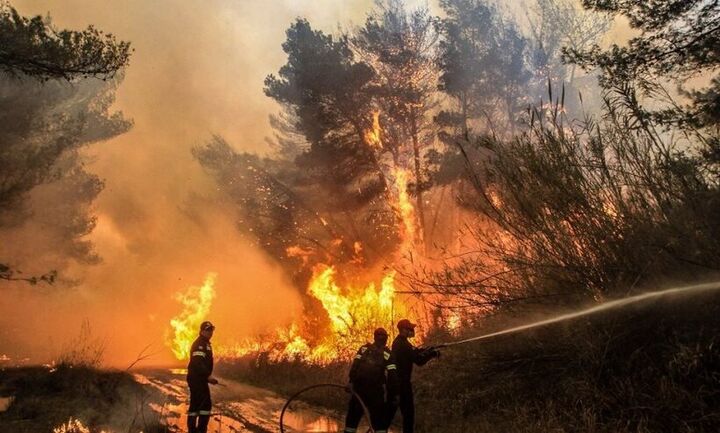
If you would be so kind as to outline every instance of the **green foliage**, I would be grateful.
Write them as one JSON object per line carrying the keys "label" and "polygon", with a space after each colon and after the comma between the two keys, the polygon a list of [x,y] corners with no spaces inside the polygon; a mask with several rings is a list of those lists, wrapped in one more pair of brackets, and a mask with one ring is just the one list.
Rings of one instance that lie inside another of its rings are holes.
{"label": "green foliage", "polygon": [[[122,77],[116,75],[128,63],[130,48],[128,42],[117,42],[112,35],[106,35],[92,27],[81,32],[53,29],[49,19],[23,17],[6,1],[0,7],[0,123],[0,227],[4,237],[34,225],[41,227],[43,235],[32,236],[35,241],[43,244],[43,254],[34,254],[32,261],[41,262],[44,256],[56,255],[54,266],[71,259],[92,263],[98,260],[89,241],[82,239],[94,229],[95,218],[89,214],[89,205],[104,187],[98,177],[86,171],[79,150],[86,145],[111,138],[127,131],[132,124],[119,112],[110,112],[114,99],[114,92]],[[24,275],[18,268],[32,268],[21,248],[14,248],[6,243],[0,251],[3,263],[0,267],[0,279],[35,283],[56,281],[56,270],[32,276]],[[107,81],[92,80],[88,77],[100,78]]]}
{"label": "green foliage", "polygon": [[[6,244],[0,249],[4,265],[12,270],[3,279],[50,282],[55,280],[56,272],[46,272],[47,266],[60,267],[69,259],[92,264],[99,259],[93,250],[92,245],[85,237],[95,227],[95,218],[90,212],[90,205],[103,188],[103,181],[85,169],[85,160],[79,151],[90,144],[109,139],[127,131],[133,124],[120,113],[110,110],[119,80],[103,81],[91,79],[72,84],[53,79],[42,83],[32,80],[17,80],[2,74],[0,78],[0,86],[3,96],[0,100],[0,140],[3,144],[0,150],[0,228],[3,237],[10,239],[13,234],[29,230],[26,243],[13,245]],[[17,270],[22,269],[29,273],[42,275],[27,278]],[[30,258],[27,250],[32,247],[35,252]]]}
{"label": "green foliage", "polygon": [[[440,88],[456,100],[458,111],[442,113],[437,119],[446,126],[454,126],[461,129],[462,136],[468,137],[473,124],[488,122],[491,129],[497,122],[512,125],[516,124],[518,111],[528,104],[527,91],[532,74],[530,70],[530,48],[528,42],[520,33],[513,22],[504,20],[497,9],[486,2],[474,0],[445,0],[440,3],[445,15],[441,22],[442,38],[440,42],[439,65],[441,69]],[[504,110],[498,110],[497,106],[504,106]]]}
{"label": "green foliage", "polygon": [[666,102],[666,108],[652,113],[657,120],[665,124],[687,124],[697,128],[714,127],[715,135],[720,118],[717,113],[719,85],[716,75],[705,89],[681,91],[691,100],[691,105],[683,105],[672,100],[662,86],[662,80],[672,80],[682,87],[691,79],[704,74],[714,74],[720,61],[720,54],[717,48],[720,44],[720,6],[717,1],[693,0],[653,0],[641,2],[626,0],[586,0],[582,3],[589,8],[627,17],[632,27],[640,31],[640,36],[632,38],[626,46],[614,45],[605,51],[596,45],[588,49],[568,47],[565,52],[566,59],[588,68],[598,68],[602,71],[601,84],[608,89],[618,89],[628,84],[636,86],[643,94]]}
{"label": "green foliage", "polygon": [[[319,31],[313,30],[307,21],[298,19],[287,31],[287,39],[282,48],[288,55],[287,63],[280,69],[278,77],[271,75],[265,79],[265,93],[282,104],[288,105],[297,116],[296,128],[304,135],[310,145],[309,149],[301,155],[300,164],[312,171],[318,171],[316,181],[322,183],[331,191],[336,186],[346,186],[377,168],[372,155],[364,142],[364,133],[371,123],[370,96],[366,89],[373,77],[373,71],[366,64],[353,62],[353,56],[344,37],[337,40]],[[342,202],[342,196],[333,191],[335,196]],[[349,189],[345,194],[354,194]]]}
{"label": "green foliage", "polygon": [[17,78],[26,75],[40,80],[59,79],[71,80],[77,78],[94,77],[104,79],[112,78],[117,72],[128,64],[130,53],[130,43],[122,41],[118,42],[111,34],[105,34],[90,25],[85,31],[56,30],[48,19],[37,16],[31,18],[23,17],[8,2],[1,2],[0,7],[0,60],[0,71]]}

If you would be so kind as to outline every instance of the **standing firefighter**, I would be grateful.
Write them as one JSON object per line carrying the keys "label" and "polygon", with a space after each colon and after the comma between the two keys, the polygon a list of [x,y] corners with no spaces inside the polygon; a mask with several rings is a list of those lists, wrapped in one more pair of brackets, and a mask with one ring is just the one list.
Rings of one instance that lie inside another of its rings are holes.
{"label": "standing firefighter", "polygon": [[190,403],[187,416],[188,433],[206,433],[211,413],[211,400],[209,384],[218,384],[217,380],[211,376],[213,368],[213,355],[210,340],[212,338],[215,327],[210,322],[206,321],[201,324],[198,338],[193,342],[190,352],[190,360],[188,366],[187,380],[190,391]]}
{"label": "standing firefighter", "polygon": [[403,433],[413,433],[414,429],[415,410],[412,384],[411,380],[413,365],[423,366],[432,359],[440,356],[440,352],[436,349],[423,349],[414,347],[408,339],[414,337],[415,333],[414,328],[417,326],[406,319],[403,319],[398,322],[397,326],[399,332],[392,345],[392,354],[397,366],[397,373],[399,384],[399,395],[390,397],[392,402],[398,404],[391,407],[389,415],[388,424],[391,423],[399,404],[400,409],[403,419]]}
{"label": "standing firefighter", "polygon": [[[386,346],[388,335],[387,331],[381,327],[374,331],[374,342],[363,345],[358,351],[351,366],[349,375],[351,388],[360,398],[365,405],[370,415],[370,422],[375,433],[386,433],[387,416],[386,387],[388,388],[388,394],[395,393],[397,384],[396,367],[390,351]],[[354,394],[350,400],[346,420],[344,433],[355,433],[364,412],[362,404]]]}

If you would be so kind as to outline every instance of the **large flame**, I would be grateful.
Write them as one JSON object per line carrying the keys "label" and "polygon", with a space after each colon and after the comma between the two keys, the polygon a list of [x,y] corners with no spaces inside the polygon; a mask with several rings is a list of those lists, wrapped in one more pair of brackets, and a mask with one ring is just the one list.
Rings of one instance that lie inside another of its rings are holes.
{"label": "large flame", "polygon": [[[336,271],[334,267],[325,265],[318,265],[308,288],[308,292],[321,302],[330,320],[333,333],[358,341],[365,341],[374,328],[381,326],[391,326],[392,322],[394,291],[394,272],[390,272],[383,277],[379,291],[376,287],[374,282],[370,282],[366,287],[357,289],[350,287],[343,289],[335,282]],[[356,338],[352,336],[359,333]]]}
{"label": "large flame", "polygon": [[[394,194],[390,194],[390,199],[397,215],[402,222],[401,231],[403,244],[401,248],[403,253],[409,250],[418,240],[418,234],[415,210],[408,193],[408,185],[411,171],[398,165],[396,160],[389,173],[393,181]],[[365,140],[369,147],[375,150],[378,154],[382,152],[383,144],[381,137],[380,112],[375,110],[372,114],[373,120],[372,129],[366,131],[364,135]]]}
{"label": "large flame", "polygon": [[187,289],[186,293],[178,293],[175,297],[183,306],[183,311],[169,321],[173,331],[173,338],[168,343],[171,349],[178,360],[185,360],[189,358],[190,347],[195,338],[197,337],[200,324],[205,320],[209,312],[212,301],[215,297],[215,293],[214,286],[217,275],[214,273],[208,273],[202,286],[198,287],[193,286]]}
{"label": "large flame", "polygon": [[[395,319],[404,318],[417,321],[406,306],[396,298],[395,271],[385,273],[377,280],[367,279],[361,284],[343,284],[336,266],[321,263],[315,264],[307,288],[307,293],[320,302],[326,316],[317,321],[303,319],[266,336],[232,345],[216,345],[216,353],[221,356],[236,357],[263,353],[271,361],[291,360],[323,365],[334,361],[347,359],[363,344],[372,339],[374,328],[383,327],[393,333]],[[392,181],[388,188],[390,202],[398,218],[401,243],[399,250],[402,254],[412,251],[419,239],[415,211],[407,189],[412,173],[395,162],[387,175]],[[190,297],[186,295],[182,297],[187,311],[172,323],[177,332],[172,349],[180,359],[187,356],[187,349],[199,322],[207,312],[212,296],[205,296],[206,302],[186,302]],[[373,121],[372,129],[365,132],[365,141],[379,156],[383,150],[381,135],[380,112],[372,112]],[[323,256],[310,249],[292,245],[285,250],[289,257],[301,258],[304,267]],[[362,255],[363,245],[357,241],[352,244],[354,255],[352,264],[357,267],[364,263]],[[343,243],[344,239],[335,239],[330,246],[337,247]],[[317,323],[327,323],[326,329],[318,329]],[[197,323],[188,327],[189,318]],[[305,326],[312,321],[314,326]]]}
{"label": "large flame", "polygon": [[215,351],[221,356],[238,357],[260,353],[266,353],[269,360],[276,362],[284,360],[299,361],[323,365],[341,359],[347,359],[363,344],[371,340],[374,329],[381,326],[392,331],[394,322],[399,316],[408,317],[408,312],[404,305],[395,298],[395,272],[388,272],[382,277],[378,286],[374,281],[357,287],[350,285],[340,285],[337,280],[337,269],[332,266],[321,264],[315,267],[307,289],[309,295],[318,300],[326,313],[329,325],[327,329],[320,331],[321,335],[302,335],[300,324],[294,323],[287,327],[278,329],[275,333],[262,340],[250,340],[232,347],[220,347]]}

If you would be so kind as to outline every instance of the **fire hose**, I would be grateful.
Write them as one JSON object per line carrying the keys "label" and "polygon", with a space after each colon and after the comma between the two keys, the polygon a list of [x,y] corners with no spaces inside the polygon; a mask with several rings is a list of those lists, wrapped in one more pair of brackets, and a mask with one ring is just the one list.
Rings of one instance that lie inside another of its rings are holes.
{"label": "fire hose", "polygon": [[[499,331],[455,341],[438,344],[422,349],[424,351],[436,351],[443,348],[455,346],[517,332],[594,314],[605,310],[624,306],[629,304],[636,303],[649,299],[686,292],[691,292],[709,290],[720,290],[720,282],[716,282],[672,288],[660,291],[650,292],[626,298],[617,299],[574,312],[563,314],[547,319]],[[350,392],[360,402],[366,417],[370,420],[369,411],[362,400],[350,387],[336,384],[319,384],[304,388],[292,396],[286,403],[281,412],[280,419],[280,431],[284,433],[283,416],[291,402],[306,391],[322,387],[333,387],[343,389]],[[375,433],[371,426],[368,432]]]}
{"label": "fire hose", "polygon": [[[291,396],[286,402],[281,411],[279,420],[280,430],[281,433],[285,433],[284,421],[283,423],[285,414],[291,403],[301,395],[308,391],[319,388],[327,387],[328,388],[338,388],[350,393],[360,404],[363,410],[366,419],[370,420],[370,413],[365,403],[361,398],[350,386],[330,383],[324,383],[309,386],[300,390]],[[374,429],[370,426],[366,433],[375,433]]]}

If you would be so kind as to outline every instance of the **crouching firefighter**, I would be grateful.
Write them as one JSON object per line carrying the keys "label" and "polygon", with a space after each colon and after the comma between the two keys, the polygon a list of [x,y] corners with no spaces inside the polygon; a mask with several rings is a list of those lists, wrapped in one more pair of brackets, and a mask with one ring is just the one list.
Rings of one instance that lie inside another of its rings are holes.
{"label": "crouching firefighter", "polygon": [[415,336],[415,325],[407,319],[403,319],[398,322],[398,335],[394,340],[392,346],[392,358],[396,362],[399,394],[390,396],[391,405],[389,410],[388,425],[390,425],[399,405],[403,420],[403,433],[414,433],[415,413],[413,390],[411,379],[412,375],[413,365],[423,366],[432,359],[440,357],[440,352],[435,348],[417,348],[408,340]]}
{"label": "crouching firefighter", "polygon": [[213,369],[213,355],[210,341],[215,328],[211,322],[206,321],[201,324],[199,336],[192,344],[190,352],[190,360],[188,366],[187,381],[190,392],[190,401],[187,416],[188,433],[206,433],[211,413],[211,400],[209,384],[218,384],[217,380],[211,376]]}
{"label": "crouching firefighter", "polygon": [[396,367],[390,351],[386,346],[388,335],[387,331],[381,327],[374,331],[374,342],[363,345],[358,351],[352,363],[349,374],[350,382],[350,388],[361,398],[362,404],[353,394],[350,400],[345,425],[344,433],[355,433],[364,412],[362,402],[366,407],[370,416],[370,422],[375,433],[385,433],[387,429],[387,404],[386,395],[396,393],[397,387]]}

